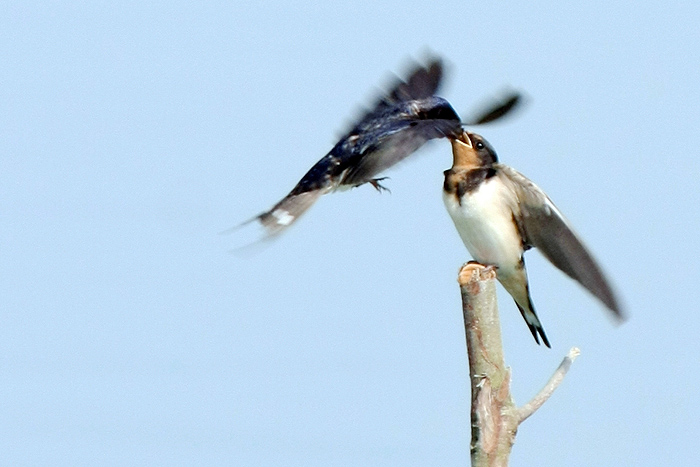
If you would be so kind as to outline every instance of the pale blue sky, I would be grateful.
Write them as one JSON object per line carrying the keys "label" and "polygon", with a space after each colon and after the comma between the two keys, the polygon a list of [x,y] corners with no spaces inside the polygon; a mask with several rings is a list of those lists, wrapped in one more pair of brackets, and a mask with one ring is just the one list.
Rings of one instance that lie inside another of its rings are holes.
{"label": "pale blue sky", "polygon": [[200,2],[118,3],[3,2],[0,11],[0,465],[464,466],[468,464],[470,390],[456,272],[468,255],[441,203],[442,171],[451,165],[448,143],[429,143],[417,156],[386,174],[392,194],[377,194],[370,186],[325,197],[282,238],[247,258],[228,253],[242,238],[218,233],[266,209],[288,192],[394,73],[403,73],[408,60],[432,51],[446,58],[450,71],[442,94],[464,115],[505,88],[525,90],[529,104],[512,119],[476,130],[489,140],[501,158],[537,182],[569,218],[614,281],[631,320],[615,327],[602,306],[533,251],[526,256],[534,301],[554,349],[536,345],[507,293],[499,291],[505,345],[517,402],[524,403],[541,387],[571,345],[583,351],[555,396],[519,429],[511,465],[621,466],[698,465],[700,351],[698,302],[700,205],[700,39],[698,2],[501,2],[330,2],[321,5],[265,1],[205,4]]}

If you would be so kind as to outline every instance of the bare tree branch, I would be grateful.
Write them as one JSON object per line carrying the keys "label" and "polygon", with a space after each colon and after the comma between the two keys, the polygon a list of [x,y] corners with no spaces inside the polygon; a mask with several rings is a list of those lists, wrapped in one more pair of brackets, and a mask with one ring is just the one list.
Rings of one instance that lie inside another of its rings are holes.
{"label": "bare tree branch", "polygon": [[472,466],[480,467],[493,466],[506,466],[517,427],[517,409],[510,393],[510,372],[504,363],[500,325],[495,288],[496,270],[492,267],[470,262],[463,266],[460,271],[458,280],[461,292],[470,370],[472,401],[471,415],[472,435],[470,449]]}
{"label": "bare tree branch", "polygon": [[472,435],[470,447],[472,467],[486,467],[507,466],[510,453],[519,424],[535,412],[547,400],[562,381],[573,361],[581,351],[573,347],[543,389],[529,402],[521,408],[517,408],[510,392],[510,369],[505,366],[495,288],[496,269],[470,261],[461,268],[458,278],[461,293],[471,380],[471,413]]}
{"label": "bare tree branch", "polygon": [[553,393],[556,388],[560,385],[573,362],[580,353],[580,350],[574,346],[563,360],[548,382],[532,400],[518,409],[519,424],[529,417],[545,403]]}

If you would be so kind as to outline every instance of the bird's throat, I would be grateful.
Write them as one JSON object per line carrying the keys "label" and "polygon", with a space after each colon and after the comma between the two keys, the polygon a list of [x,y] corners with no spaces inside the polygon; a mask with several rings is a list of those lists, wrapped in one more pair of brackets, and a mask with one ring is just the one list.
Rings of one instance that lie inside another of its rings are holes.
{"label": "bird's throat", "polygon": [[468,135],[465,131],[460,137],[451,139],[451,142],[453,154],[453,170],[467,171],[475,169],[481,168],[482,164],[480,159],[476,151],[472,145]]}

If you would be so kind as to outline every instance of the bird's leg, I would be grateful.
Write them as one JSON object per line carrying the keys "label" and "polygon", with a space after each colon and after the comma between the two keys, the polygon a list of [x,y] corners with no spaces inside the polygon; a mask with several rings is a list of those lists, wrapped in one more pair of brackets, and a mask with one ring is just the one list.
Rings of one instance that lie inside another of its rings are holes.
{"label": "bird's leg", "polygon": [[390,193],[391,193],[390,189],[389,189],[378,182],[385,180],[390,178],[388,177],[383,177],[381,178],[377,178],[369,180],[369,183],[379,192],[386,191]]}

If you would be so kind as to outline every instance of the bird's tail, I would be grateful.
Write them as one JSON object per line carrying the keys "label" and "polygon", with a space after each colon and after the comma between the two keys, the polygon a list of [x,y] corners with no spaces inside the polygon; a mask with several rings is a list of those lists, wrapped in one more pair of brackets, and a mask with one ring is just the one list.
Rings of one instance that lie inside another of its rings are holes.
{"label": "bird's tail", "polygon": [[537,344],[540,344],[540,337],[545,345],[550,349],[551,346],[540,321],[535,311],[530,295],[528,282],[524,262],[521,258],[520,265],[513,271],[507,272],[507,269],[499,269],[497,273],[498,279],[514,300],[522,316],[529,328]]}
{"label": "bird's tail", "polygon": [[278,235],[289,227],[304,213],[310,208],[323,193],[323,190],[314,190],[296,194],[289,194],[270,209],[236,226],[221,233],[224,234],[233,232],[246,225],[257,221],[265,230],[265,234],[264,239],[269,239]]}
{"label": "bird's tail", "polygon": [[529,328],[537,344],[540,344],[539,337],[541,337],[543,343],[549,348],[551,348],[551,346],[546,335],[543,327],[535,311],[531,300],[528,293],[528,304],[527,308],[522,308],[517,301],[515,302],[521,314]]}

